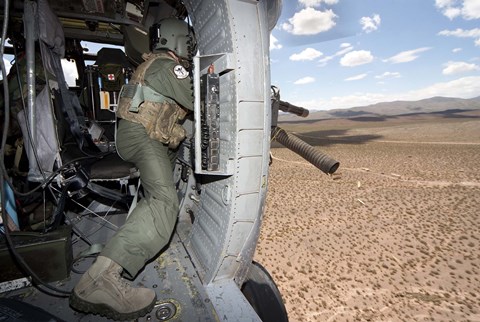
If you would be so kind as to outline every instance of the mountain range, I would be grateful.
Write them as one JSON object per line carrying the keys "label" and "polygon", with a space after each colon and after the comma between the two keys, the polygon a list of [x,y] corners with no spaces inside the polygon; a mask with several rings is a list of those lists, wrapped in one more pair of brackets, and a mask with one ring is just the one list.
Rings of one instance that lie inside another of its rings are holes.
{"label": "mountain range", "polygon": [[[388,116],[410,115],[415,114],[446,113],[457,113],[472,110],[480,110],[480,96],[469,99],[442,97],[437,97],[439,96],[415,101],[395,101],[378,103],[366,106],[356,107],[345,109],[335,109],[323,111],[311,111],[307,119],[311,121],[315,120],[341,118],[373,117]],[[301,121],[298,116],[287,114],[281,114],[278,122]]]}

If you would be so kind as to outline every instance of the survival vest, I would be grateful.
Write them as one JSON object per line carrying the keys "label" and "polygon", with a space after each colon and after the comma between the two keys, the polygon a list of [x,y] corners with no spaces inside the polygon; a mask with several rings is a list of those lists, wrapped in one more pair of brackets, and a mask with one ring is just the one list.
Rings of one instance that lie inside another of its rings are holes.
{"label": "survival vest", "polygon": [[186,130],[178,123],[185,118],[187,111],[176,103],[173,99],[168,98],[145,84],[145,73],[154,61],[161,58],[173,59],[168,54],[162,53],[157,54],[149,53],[142,56],[145,61],[138,66],[131,79],[129,84],[123,86],[119,96],[120,96],[117,112],[117,116],[126,120],[142,124],[151,138],[168,145],[174,150],[186,136]]}

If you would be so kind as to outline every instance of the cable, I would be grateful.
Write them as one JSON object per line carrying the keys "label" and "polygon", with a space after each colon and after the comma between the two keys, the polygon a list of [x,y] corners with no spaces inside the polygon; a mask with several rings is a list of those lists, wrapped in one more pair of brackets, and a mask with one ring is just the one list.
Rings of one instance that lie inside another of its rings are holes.
{"label": "cable", "polygon": [[[37,150],[34,143],[30,125],[27,116],[26,119],[27,131],[37,165],[42,174],[44,180],[37,187],[30,191],[26,193],[19,192],[11,183],[11,181],[3,161],[3,156],[0,165],[2,169],[6,180],[16,195],[23,196],[23,197],[28,196],[40,189],[42,189],[52,181],[55,177],[59,173],[67,166],[74,162],[80,161],[85,159],[102,158],[109,153],[101,153],[97,155],[88,155],[74,159],[70,161],[63,165],[55,171],[48,178],[40,165]],[[8,131],[8,123],[10,115],[10,109],[6,108],[5,114],[6,112],[3,138],[6,139]],[[21,81],[19,69],[19,63],[17,60],[15,66],[16,64],[17,79],[20,91],[23,94],[23,87]],[[26,110],[25,101],[23,96],[21,93],[22,104],[24,110]],[[8,91],[8,83],[4,82],[4,90]],[[16,47],[14,45],[14,52],[16,58],[17,56]],[[9,102],[5,101],[5,107],[9,106]],[[5,144],[2,141],[2,148]],[[2,66],[4,64],[2,58]],[[3,78],[6,79],[5,75]],[[3,52],[2,55],[3,58]]]}
{"label": "cable", "polygon": [[0,63],[2,72],[4,96],[5,110],[4,129],[0,149],[1,156],[0,169],[1,173],[0,178],[1,204],[1,212],[2,218],[5,228],[4,230],[6,239],[11,251],[22,267],[31,275],[32,279],[35,283],[43,286],[46,288],[59,294],[51,294],[58,297],[66,297],[72,292],[59,289],[44,282],[39,278],[37,274],[33,272],[25,261],[16,250],[7,225],[8,221],[6,210],[5,189],[5,178],[7,175],[5,169],[3,160],[4,150],[6,143],[6,138],[8,131],[8,126],[10,114],[9,112],[10,108],[8,85],[6,78],[6,68],[3,59],[9,16],[9,0],[4,0],[4,21],[2,29],[2,40],[0,46]]}
{"label": "cable", "polygon": [[[84,157],[80,157],[69,162],[63,165],[58,169],[54,172],[47,179],[45,172],[41,166],[39,160],[38,153],[36,148],[28,118],[25,117],[27,129],[27,132],[34,156],[38,167],[44,179],[44,180],[40,182],[39,186],[32,190],[26,193],[22,193],[16,190],[14,186],[10,184],[10,179],[6,170],[5,166],[3,162],[3,157],[0,165],[4,171],[5,178],[9,184],[16,195],[23,196],[27,196],[48,185],[55,176],[68,165],[75,162],[85,159],[91,159],[96,158],[100,159],[111,153],[110,151],[99,153],[94,155],[90,154],[83,150],[83,146],[80,151],[86,155]],[[16,60],[16,67],[18,86],[19,84],[20,93],[24,93],[23,92],[23,86],[22,86],[18,63]],[[26,110],[25,100],[22,94],[21,94],[22,104],[24,111]],[[14,45],[14,52],[16,58],[17,56],[16,47]],[[47,72],[44,67],[45,77],[48,78]],[[4,129],[8,134],[8,126],[6,125]],[[4,134],[3,138],[6,138],[5,132]],[[48,81],[47,82],[46,86],[48,86]],[[4,119],[9,120],[7,117]],[[9,108],[8,111],[9,114]]]}
{"label": "cable", "polygon": [[[13,185],[9,180],[6,181],[12,189],[16,195],[25,197],[30,195],[40,189],[44,189],[62,170],[71,164],[82,160],[89,159],[98,158],[94,156],[83,156],[85,157],[80,157],[72,160],[64,164],[59,168],[52,172],[53,173],[42,182],[41,181],[40,185],[25,193],[19,192]],[[2,162],[2,169],[4,172],[3,158],[0,162],[1,164]],[[6,175],[6,178],[9,179],[8,175]]]}
{"label": "cable", "polygon": [[3,133],[2,138],[0,150],[1,152],[2,168],[3,165],[4,148],[6,144],[6,138],[8,131],[8,127],[10,115],[9,106],[10,102],[9,101],[9,95],[8,84],[5,65],[3,58],[4,54],[5,44],[8,25],[9,15],[9,0],[4,0],[4,18],[2,30],[0,49],[0,61],[2,74],[4,95],[4,99],[5,113]]}

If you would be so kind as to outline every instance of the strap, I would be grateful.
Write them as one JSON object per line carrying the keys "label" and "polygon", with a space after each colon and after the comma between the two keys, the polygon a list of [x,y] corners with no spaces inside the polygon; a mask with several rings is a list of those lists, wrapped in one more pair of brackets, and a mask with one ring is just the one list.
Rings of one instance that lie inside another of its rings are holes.
{"label": "strap", "polygon": [[[91,257],[97,257],[98,254],[103,250],[104,246],[103,244],[93,244],[88,247],[88,248],[81,252],[73,259],[73,263],[75,263],[80,260],[84,258]],[[77,273],[86,273],[84,272],[80,272],[73,269],[71,270]]]}
{"label": "strap", "polygon": [[77,96],[68,90],[68,86],[66,82],[61,63],[60,57],[41,40],[40,44],[42,59],[49,61],[57,82],[61,101],[61,107],[71,132],[81,151],[85,152],[82,148],[87,147],[93,149],[93,151],[98,152],[98,148],[94,144],[90,136],[85,135],[87,129],[84,114]]}
{"label": "strap", "polygon": [[166,103],[173,104],[174,102],[170,99],[154,90],[148,86],[137,83],[135,84],[129,84],[123,85],[119,95],[120,98],[127,98],[131,100],[129,109],[128,107],[129,112],[138,113],[141,105],[144,101],[147,101],[155,103]]}
{"label": "strap", "polygon": [[124,85],[123,85],[119,93],[119,97],[122,98],[129,98],[133,99],[135,95],[137,92],[137,88],[142,85],[138,84],[126,84]]}
{"label": "strap", "polygon": [[23,137],[18,139],[15,141],[16,151],[14,161],[14,169],[18,170],[20,165],[21,157],[22,159],[23,149],[23,145],[24,145],[23,141]]}
{"label": "strap", "polygon": [[141,84],[125,84],[127,85],[123,85],[121,90],[119,94],[120,99],[125,98],[131,99],[130,105],[129,109],[128,107],[129,112],[138,113],[140,105],[143,103],[144,99],[142,88]]}
{"label": "strap", "polygon": [[140,178],[139,177],[137,188],[135,192],[135,194],[132,202],[129,209],[126,219],[128,219],[130,215],[133,211],[137,204],[138,197],[138,193],[140,188],[141,182]]}
{"label": "strap", "polygon": [[81,258],[86,257],[100,253],[103,249],[104,245],[102,244],[92,244],[90,247],[83,251],[77,256],[76,260],[80,259]]}
{"label": "strap", "polygon": [[172,104],[173,102],[172,100],[154,90],[149,86],[142,86],[143,92],[143,94],[145,101],[150,101],[156,103],[167,103]]}

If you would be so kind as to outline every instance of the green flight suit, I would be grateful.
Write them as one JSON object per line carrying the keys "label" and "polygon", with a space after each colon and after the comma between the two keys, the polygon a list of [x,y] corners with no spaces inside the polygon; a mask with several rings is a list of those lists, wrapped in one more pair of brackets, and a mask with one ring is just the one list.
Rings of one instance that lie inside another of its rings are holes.
{"label": "green flight suit", "polygon": [[[121,119],[118,126],[117,137],[117,151],[122,158],[135,164],[140,171],[140,176],[146,198],[142,198],[125,223],[105,246],[100,255],[108,257],[123,267],[132,278],[144,267],[145,263],[159,253],[168,243],[175,225],[179,209],[179,204],[177,194],[173,180],[173,164],[175,157],[175,152],[169,149],[167,145],[150,137],[142,124],[125,119]],[[186,109],[193,110],[193,91],[190,77],[183,74],[178,62],[172,58],[164,56],[155,60],[146,70],[144,78],[145,83],[157,92],[175,101]]]}

